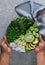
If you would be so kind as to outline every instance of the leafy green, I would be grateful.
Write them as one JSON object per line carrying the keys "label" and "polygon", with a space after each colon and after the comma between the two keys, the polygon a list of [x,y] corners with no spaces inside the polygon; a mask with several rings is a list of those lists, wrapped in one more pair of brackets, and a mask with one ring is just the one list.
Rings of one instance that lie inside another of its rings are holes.
{"label": "leafy green", "polygon": [[23,17],[19,17],[21,18],[17,18],[13,20],[12,20],[8,27],[6,31],[7,40],[9,43],[14,41],[14,40],[18,39],[21,34],[24,34],[25,35],[27,30],[29,29],[29,28],[34,22],[32,19]]}

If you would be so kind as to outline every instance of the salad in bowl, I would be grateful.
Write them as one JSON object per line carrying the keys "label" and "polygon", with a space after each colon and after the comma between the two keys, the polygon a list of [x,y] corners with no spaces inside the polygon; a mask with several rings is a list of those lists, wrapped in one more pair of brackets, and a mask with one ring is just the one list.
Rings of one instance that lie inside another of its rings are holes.
{"label": "salad in bowl", "polygon": [[39,31],[38,26],[34,23],[36,22],[32,20],[32,19],[24,17],[20,17],[20,18],[13,19],[7,28],[6,33],[7,41],[10,46],[10,48],[11,46],[13,50],[21,52],[27,52],[32,50],[36,48],[35,47],[38,45],[39,39]]}

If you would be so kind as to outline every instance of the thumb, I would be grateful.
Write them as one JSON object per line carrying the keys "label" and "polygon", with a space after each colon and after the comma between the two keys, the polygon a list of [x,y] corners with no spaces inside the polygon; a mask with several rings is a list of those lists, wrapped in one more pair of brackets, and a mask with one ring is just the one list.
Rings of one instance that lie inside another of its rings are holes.
{"label": "thumb", "polygon": [[40,42],[43,43],[44,43],[44,41],[41,35],[40,36]]}
{"label": "thumb", "polygon": [[2,41],[2,42],[6,43],[6,36],[4,34]]}

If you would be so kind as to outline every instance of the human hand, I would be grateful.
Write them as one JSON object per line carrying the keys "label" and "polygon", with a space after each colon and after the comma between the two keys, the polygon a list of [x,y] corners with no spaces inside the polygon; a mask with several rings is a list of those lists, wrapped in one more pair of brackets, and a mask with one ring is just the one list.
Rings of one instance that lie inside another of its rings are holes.
{"label": "human hand", "polygon": [[3,65],[8,65],[9,61],[9,57],[11,52],[11,48],[7,46],[6,41],[6,36],[4,36],[0,45],[1,49],[0,60],[0,64]]}
{"label": "human hand", "polygon": [[38,53],[42,51],[44,51],[45,53],[45,41],[43,40],[41,35],[40,34],[39,42],[38,46],[35,48],[35,52]]}
{"label": "human hand", "polygon": [[36,56],[37,61],[37,65],[45,65],[45,42],[42,38],[40,34],[40,38],[38,46],[35,48]]}

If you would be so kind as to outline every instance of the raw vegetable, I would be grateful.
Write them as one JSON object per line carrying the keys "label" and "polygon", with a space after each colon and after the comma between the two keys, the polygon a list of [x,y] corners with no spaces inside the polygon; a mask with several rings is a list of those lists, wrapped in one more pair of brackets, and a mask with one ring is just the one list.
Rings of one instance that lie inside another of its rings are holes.
{"label": "raw vegetable", "polygon": [[35,37],[31,34],[27,33],[25,36],[25,41],[28,42],[33,42],[34,38]]}
{"label": "raw vegetable", "polygon": [[33,49],[35,49],[35,48],[39,41],[39,30],[37,26],[32,19],[23,17],[19,17],[21,18],[17,18],[13,20],[12,20],[8,27],[6,31],[6,34],[7,40],[10,46],[14,49],[21,52],[21,48],[22,50],[23,53],[25,49],[25,52],[27,52]]}
{"label": "raw vegetable", "polygon": [[35,45],[38,43],[38,39],[36,37],[35,40],[34,39],[33,44],[35,44]]}

